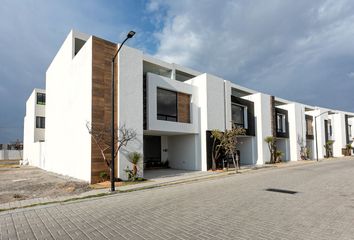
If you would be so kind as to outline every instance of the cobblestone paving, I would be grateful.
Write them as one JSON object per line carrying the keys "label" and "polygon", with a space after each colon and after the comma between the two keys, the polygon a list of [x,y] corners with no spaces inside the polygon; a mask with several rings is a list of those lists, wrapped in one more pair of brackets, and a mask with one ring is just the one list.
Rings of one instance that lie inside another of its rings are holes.
{"label": "cobblestone paving", "polygon": [[[276,169],[236,175],[205,181],[115,195],[98,199],[24,209],[0,213],[0,239],[155,239],[293,239],[354,239],[354,160],[346,159],[288,168]],[[297,191],[296,195],[265,191],[269,188]]]}

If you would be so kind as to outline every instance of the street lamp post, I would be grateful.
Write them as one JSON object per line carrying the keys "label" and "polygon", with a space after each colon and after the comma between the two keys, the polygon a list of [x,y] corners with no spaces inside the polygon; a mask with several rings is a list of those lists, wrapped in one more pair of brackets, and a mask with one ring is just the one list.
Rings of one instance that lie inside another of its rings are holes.
{"label": "street lamp post", "polygon": [[115,115],[114,111],[115,107],[115,94],[114,90],[115,86],[114,81],[114,71],[115,59],[117,56],[120,50],[126,41],[131,38],[135,35],[135,31],[130,31],[127,35],[123,42],[120,45],[117,51],[114,55],[112,59],[112,67],[111,65],[112,71],[111,94],[111,103],[112,107],[111,122],[111,153],[110,176],[111,188],[111,192],[115,192],[115,179],[114,174],[115,146],[115,132],[114,123]]}
{"label": "street lamp post", "polygon": [[318,156],[318,142],[317,127],[317,117],[319,117],[327,113],[328,113],[328,115],[332,114],[336,114],[335,113],[329,110],[330,111],[326,111],[314,117],[315,125],[315,131],[316,137],[315,139],[316,143],[315,141],[316,145],[315,143],[316,149],[316,161],[319,161]]}

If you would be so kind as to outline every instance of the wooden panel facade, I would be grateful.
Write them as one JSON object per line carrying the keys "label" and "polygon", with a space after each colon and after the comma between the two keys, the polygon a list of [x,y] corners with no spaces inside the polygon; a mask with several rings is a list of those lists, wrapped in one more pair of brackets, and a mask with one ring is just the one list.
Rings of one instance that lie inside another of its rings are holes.
{"label": "wooden panel facade", "polygon": [[177,105],[178,112],[177,117],[178,115],[178,122],[186,123],[190,123],[190,95],[183,93],[178,92],[177,95],[177,101],[178,107]]}
{"label": "wooden panel facade", "polygon": [[[92,51],[92,124],[91,122],[93,130],[98,129],[103,129],[109,131],[111,124],[111,87],[112,75],[111,71],[112,57],[117,49],[117,45],[102,39],[93,36]],[[100,150],[94,140],[92,138],[91,145],[91,182],[95,183],[101,180],[99,176],[101,172],[106,172],[109,177],[109,169],[103,159]],[[115,64],[115,98],[117,103],[117,71],[117,64]],[[106,133],[106,139],[109,143],[110,135]],[[110,159],[110,150],[108,150],[107,155],[108,159]],[[115,119],[115,126],[117,129],[117,116]],[[114,111],[117,113],[117,105],[116,103]]]}

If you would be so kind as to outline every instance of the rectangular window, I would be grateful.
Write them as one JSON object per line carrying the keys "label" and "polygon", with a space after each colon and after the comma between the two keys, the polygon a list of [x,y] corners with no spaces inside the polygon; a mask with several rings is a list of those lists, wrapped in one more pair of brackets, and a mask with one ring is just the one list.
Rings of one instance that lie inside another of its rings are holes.
{"label": "rectangular window", "polygon": [[285,133],[286,132],[285,121],[286,116],[283,114],[277,113],[277,132],[281,133]]}
{"label": "rectangular window", "polygon": [[36,128],[45,128],[45,117],[36,117]]}
{"label": "rectangular window", "polygon": [[247,128],[246,124],[245,123],[245,107],[240,105],[234,104],[232,104],[232,120],[233,124],[234,124],[239,127],[243,128]]}
{"label": "rectangular window", "polygon": [[177,122],[177,93],[173,91],[157,88],[157,119],[159,120],[172,121]]}
{"label": "rectangular window", "polygon": [[46,96],[45,93],[37,93],[37,104],[41,105],[45,105],[46,100]]}
{"label": "rectangular window", "polygon": [[328,122],[328,131],[330,138],[333,134],[332,125],[331,124],[331,120],[326,121]]}
{"label": "rectangular window", "polygon": [[313,136],[313,120],[311,119],[306,119],[306,135]]}
{"label": "rectangular window", "polygon": [[352,126],[350,125],[348,125],[348,136],[351,137],[352,137]]}

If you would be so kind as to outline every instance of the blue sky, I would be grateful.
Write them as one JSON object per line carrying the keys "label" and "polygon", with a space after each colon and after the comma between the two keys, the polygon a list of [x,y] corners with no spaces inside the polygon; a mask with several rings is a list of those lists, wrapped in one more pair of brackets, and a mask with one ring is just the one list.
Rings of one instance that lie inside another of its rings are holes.
{"label": "blue sky", "polygon": [[128,44],[156,57],[220,76],[236,83],[259,91],[308,104],[345,110],[354,111],[354,2],[349,0],[301,0],[297,1],[277,0],[254,0],[250,1],[226,0],[186,0],[170,1],[154,0],[138,1],[88,0],[82,1],[72,0],[49,1],[45,0],[1,0],[0,13],[0,143],[22,139],[25,102],[34,87],[45,88],[45,72],[69,31],[74,29],[116,42],[122,39],[129,30],[134,30],[138,33]]}

